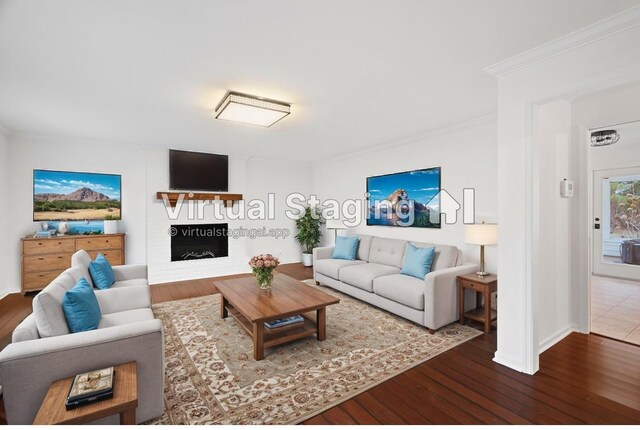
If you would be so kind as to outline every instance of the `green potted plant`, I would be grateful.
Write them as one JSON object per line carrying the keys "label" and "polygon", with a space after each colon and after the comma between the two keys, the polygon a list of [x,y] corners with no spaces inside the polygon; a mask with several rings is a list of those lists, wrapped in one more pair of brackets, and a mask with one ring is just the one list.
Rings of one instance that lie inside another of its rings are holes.
{"label": "green potted plant", "polygon": [[303,215],[296,220],[296,227],[298,231],[295,237],[297,241],[301,244],[303,248],[302,259],[303,265],[308,267],[313,265],[313,261],[312,257],[313,249],[320,243],[321,233],[320,227],[323,222],[321,215],[317,213],[316,208],[307,207]]}

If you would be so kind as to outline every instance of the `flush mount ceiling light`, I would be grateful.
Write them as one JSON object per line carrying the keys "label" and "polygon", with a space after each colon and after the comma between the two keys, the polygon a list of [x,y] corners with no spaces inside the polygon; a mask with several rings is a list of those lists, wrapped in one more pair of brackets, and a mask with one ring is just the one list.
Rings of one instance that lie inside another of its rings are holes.
{"label": "flush mount ceiling light", "polygon": [[591,147],[600,147],[605,146],[612,145],[619,141],[620,137],[619,133],[614,130],[601,130],[603,131],[598,131],[591,133]]}
{"label": "flush mount ceiling light", "polygon": [[290,114],[290,104],[283,102],[263,98],[236,92],[228,92],[219,104],[215,110],[215,118],[217,119],[265,127],[269,127]]}

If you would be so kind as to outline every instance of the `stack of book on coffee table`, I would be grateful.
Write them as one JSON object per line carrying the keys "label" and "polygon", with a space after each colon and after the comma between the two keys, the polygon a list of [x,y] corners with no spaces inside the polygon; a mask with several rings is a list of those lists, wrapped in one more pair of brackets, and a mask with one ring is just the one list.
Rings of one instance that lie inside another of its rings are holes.
{"label": "stack of book on coffee table", "polygon": [[273,329],[291,325],[303,322],[303,317],[300,315],[295,315],[293,316],[276,320],[267,322],[264,323],[265,327],[269,329]]}

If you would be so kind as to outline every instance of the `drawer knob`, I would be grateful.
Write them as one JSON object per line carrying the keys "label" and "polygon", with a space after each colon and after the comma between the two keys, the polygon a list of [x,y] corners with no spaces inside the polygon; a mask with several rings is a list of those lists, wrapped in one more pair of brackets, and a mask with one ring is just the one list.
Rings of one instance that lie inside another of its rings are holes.
{"label": "drawer knob", "polygon": [[41,260],[44,260],[44,257],[40,257],[37,259]]}

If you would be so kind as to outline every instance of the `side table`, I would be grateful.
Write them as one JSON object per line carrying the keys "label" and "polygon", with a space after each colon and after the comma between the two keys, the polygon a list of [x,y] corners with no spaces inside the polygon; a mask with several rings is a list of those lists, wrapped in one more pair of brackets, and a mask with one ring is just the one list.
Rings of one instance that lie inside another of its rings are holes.
{"label": "side table", "polygon": [[[491,294],[497,291],[497,275],[488,275],[483,277],[473,274],[469,275],[462,275],[457,277],[459,301],[460,324],[464,324],[466,318],[480,322],[484,324],[484,332],[488,334],[491,330],[491,323],[497,320],[497,312],[491,309]],[[470,289],[476,292],[478,308],[465,312],[465,289]],[[481,301],[484,297],[484,306],[480,306]]]}
{"label": "side table", "polygon": [[120,414],[120,425],[136,425],[136,409],[138,405],[137,384],[137,372],[136,361],[115,366],[114,398],[99,401],[70,410],[66,410],[65,403],[70,387],[75,376],[55,381],[50,387],[34,421],[33,425],[78,424],[84,424],[116,414]]}

